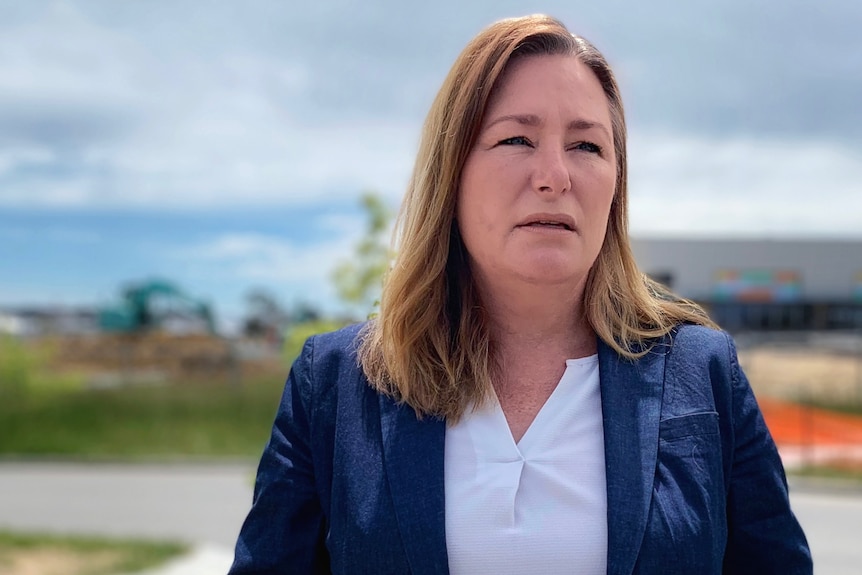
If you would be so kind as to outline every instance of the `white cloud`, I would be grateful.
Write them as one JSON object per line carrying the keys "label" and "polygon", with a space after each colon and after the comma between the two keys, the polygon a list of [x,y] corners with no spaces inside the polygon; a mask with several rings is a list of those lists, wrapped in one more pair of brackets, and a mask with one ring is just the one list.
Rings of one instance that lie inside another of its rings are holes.
{"label": "white cloud", "polygon": [[26,146],[17,146],[13,149],[7,150],[0,150],[0,179],[14,168],[24,166],[49,166],[57,160],[52,150],[46,147]]}
{"label": "white cloud", "polygon": [[862,235],[862,162],[857,151],[825,142],[742,139],[715,140],[636,134],[630,144],[630,214],[633,234],[758,235],[793,236],[820,235]]}
{"label": "white cloud", "polygon": [[[503,15],[489,5],[470,7],[470,20],[432,51],[433,28],[415,30],[416,41],[399,54],[379,42],[397,43],[419,13],[405,6],[391,13],[402,25],[376,43],[364,30],[380,15],[363,9],[309,7],[291,17],[275,2],[257,12],[218,6],[181,26],[166,14],[191,15],[184,8],[156,2],[146,10],[95,3],[54,2],[0,33],[0,207],[204,209],[350,201],[364,188],[376,189],[395,201],[408,183],[422,118],[400,110],[388,112],[389,100],[410,101],[420,99],[412,90],[446,71],[440,53],[454,54],[469,29]],[[801,138],[784,142],[765,136],[666,134],[637,133],[633,124],[631,149],[632,221],[634,232],[744,232],[857,233],[862,227],[856,182],[861,181],[859,153],[849,146]],[[730,27],[704,45],[692,45],[692,55],[672,50],[676,37],[663,35],[653,48],[668,58],[653,60],[654,51],[632,51],[623,33],[617,41],[621,71],[629,70],[637,94],[643,82],[659,83],[672,93],[702,85],[697,78],[683,79],[656,73],[683,62],[708,72],[698,51],[724,45],[740,31]],[[644,98],[634,103],[646,125],[656,125],[656,117],[673,124],[674,113],[662,117],[671,100]],[[585,9],[598,34],[616,21],[606,10]],[[422,18],[442,27],[446,9],[425,7]],[[350,107],[352,101],[388,102],[381,111]],[[560,17],[577,25],[575,9],[560,3]],[[713,106],[686,92],[685,99],[698,109]],[[282,21],[291,34],[272,34],[273,24]],[[803,118],[820,117],[793,107],[788,113]],[[330,17],[333,37],[319,32]],[[846,8],[831,6],[830,23]],[[823,81],[793,84],[796,91]],[[778,57],[765,47],[759,58]],[[684,17],[698,22],[694,8]],[[347,60],[335,56],[349,51]],[[835,93],[848,92],[836,84]]]}
{"label": "white cloud", "polygon": [[317,241],[294,241],[279,236],[245,232],[224,233],[191,246],[186,246],[169,251],[170,258],[184,266],[185,272],[198,283],[268,286],[297,300],[309,301],[329,309],[338,309],[336,294],[331,279],[335,266],[351,256],[355,246],[364,231],[362,218],[342,215],[324,215],[312,223],[316,229],[325,233],[325,239]]}
{"label": "white cloud", "polygon": [[180,250],[176,256],[184,259],[217,264],[222,273],[226,273],[243,279],[307,283],[315,283],[327,279],[337,261],[349,256],[356,237],[345,235],[329,241],[307,245],[301,245],[276,237],[250,233],[234,233],[222,235],[199,245]]}
{"label": "white cloud", "polygon": [[276,114],[254,113],[230,113],[232,103],[224,102],[185,121],[180,132],[167,147],[155,134],[115,156],[112,163],[120,173],[115,177],[121,181],[123,192],[114,198],[119,203],[154,206],[188,206],[279,205],[336,200],[354,197],[361,189],[374,188],[391,197],[400,194],[409,176],[412,144],[411,128],[403,126],[344,122],[337,126],[304,126],[280,119]]}
{"label": "white cloud", "polygon": [[312,122],[307,117],[309,78],[307,64],[231,47],[211,58],[166,49],[146,46],[134,37],[93,23],[71,4],[59,3],[39,21],[13,29],[0,39],[0,205],[56,207],[149,207],[158,209],[287,204],[350,197],[363,188],[373,188],[397,198],[408,178],[418,126],[398,119],[382,122],[344,117]]}

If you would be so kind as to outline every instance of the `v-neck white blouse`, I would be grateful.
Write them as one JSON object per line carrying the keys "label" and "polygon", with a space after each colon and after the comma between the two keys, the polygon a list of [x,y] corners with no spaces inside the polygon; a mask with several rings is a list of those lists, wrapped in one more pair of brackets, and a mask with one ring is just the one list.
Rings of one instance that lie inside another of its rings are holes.
{"label": "v-neck white blouse", "polygon": [[497,402],[476,411],[468,410],[463,419],[446,430],[444,467],[445,489],[445,525],[449,568],[452,575],[489,573],[495,575],[537,573],[605,574],[607,557],[607,505],[603,432],[597,354],[586,358],[567,360],[564,375],[519,442],[515,443],[502,410]]}

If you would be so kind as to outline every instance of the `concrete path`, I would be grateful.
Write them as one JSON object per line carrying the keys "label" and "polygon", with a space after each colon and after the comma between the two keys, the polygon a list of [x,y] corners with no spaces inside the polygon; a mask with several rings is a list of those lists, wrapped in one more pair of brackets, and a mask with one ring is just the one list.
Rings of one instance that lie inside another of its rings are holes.
{"label": "concrete path", "polygon": [[[183,540],[195,545],[192,554],[147,575],[215,575],[226,572],[232,560],[235,538],[251,502],[253,465],[178,464],[174,465],[119,465],[40,463],[0,463],[0,528]],[[793,506],[809,538],[818,575],[857,575],[862,561],[862,489],[855,487],[839,489],[833,484],[796,481],[791,484]]]}
{"label": "concrete path", "polygon": [[136,575],[213,575],[226,574],[232,563],[233,557],[232,549],[206,544],[199,544],[189,554],[157,569],[133,574]]}
{"label": "concrete path", "polygon": [[858,486],[844,490],[833,489],[825,491],[822,484],[791,484],[791,500],[793,508],[806,533],[814,560],[815,571],[816,575],[858,575],[862,569],[862,506],[862,491]]}
{"label": "concrete path", "polygon": [[53,463],[2,463],[0,467],[0,527],[13,527],[17,529],[103,534],[118,536],[177,539],[192,542],[204,542],[233,547],[241,524],[251,504],[253,481],[253,467],[248,465],[134,465],[71,464]]}
{"label": "concrete path", "polygon": [[148,575],[210,575],[227,572],[233,558],[233,548],[239,529],[251,503],[254,467],[250,465],[176,464],[145,465],[128,464],[0,463],[0,528],[28,531],[87,534],[185,541],[195,546],[192,554]]}

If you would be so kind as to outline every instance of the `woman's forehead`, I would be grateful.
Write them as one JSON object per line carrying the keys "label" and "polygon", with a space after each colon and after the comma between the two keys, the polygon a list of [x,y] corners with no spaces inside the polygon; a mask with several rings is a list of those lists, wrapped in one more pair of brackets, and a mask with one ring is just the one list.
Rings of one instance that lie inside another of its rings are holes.
{"label": "woman's forehead", "polygon": [[582,129],[594,124],[610,129],[610,112],[604,89],[593,71],[574,55],[524,56],[511,62],[496,83],[484,114],[483,129],[506,119],[526,125],[537,125],[543,123],[545,114],[552,108],[567,116],[564,120],[575,128]]}

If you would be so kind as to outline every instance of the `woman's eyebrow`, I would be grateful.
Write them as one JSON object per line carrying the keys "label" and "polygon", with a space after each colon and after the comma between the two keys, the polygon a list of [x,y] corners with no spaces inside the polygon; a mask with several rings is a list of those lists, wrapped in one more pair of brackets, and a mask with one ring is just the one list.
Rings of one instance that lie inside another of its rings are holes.
{"label": "woman's eyebrow", "polygon": [[[485,130],[497,124],[508,121],[513,121],[521,125],[534,127],[542,125],[542,121],[539,116],[532,114],[507,114],[495,118],[486,123]],[[608,129],[601,123],[585,119],[579,118],[570,122],[566,128],[570,131],[584,131],[592,129],[598,129],[604,131],[609,138],[610,136]]]}
{"label": "woman's eyebrow", "polygon": [[527,126],[538,126],[542,124],[542,122],[538,115],[531,114],[510,114],[506,115],[500,116],[488,122],[485,128],[489,128],[492,126],[502,122],[511,121],[517,122],[519,124]]}
{"label": "woman's eyebrow", "polygon": [[576,119],[569,123],[568,128],[569,131],[584,131],[594,129],[598,129],[604,132],[610,138],[610,133],[605,125],[601,123],[584,119]]}

